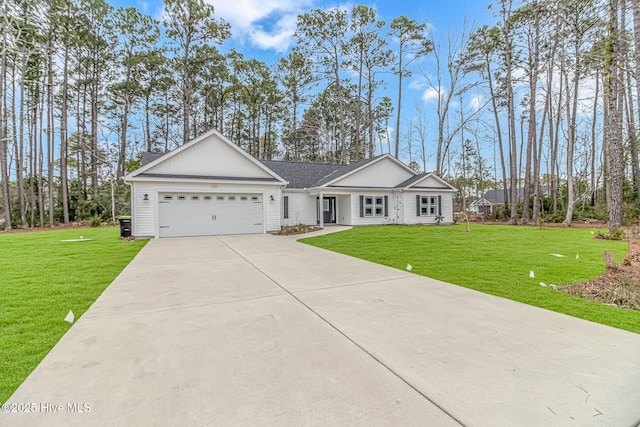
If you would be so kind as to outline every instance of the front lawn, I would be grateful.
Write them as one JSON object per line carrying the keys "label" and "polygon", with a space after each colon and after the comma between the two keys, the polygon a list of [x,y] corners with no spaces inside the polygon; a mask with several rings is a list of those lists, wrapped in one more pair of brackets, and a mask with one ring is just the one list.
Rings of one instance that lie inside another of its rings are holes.
{"label": "front lawn", "polygon": [[[463,225],[449,226],[399,226],[357,227],[347,231],[300,240],[305,243],[404,270],[410,264],[414,273],[543,308],[634,332],[640,334],[640,312],[620,309],[580,299],[541,285],[539,283],[560,285],[585,281],[596,277],[606,269],[602,254],[605,249],[614,253],[616,262],[620,262],[626,254],[627,242],[594,239],[594,230],[582,228],[539,228],[472,224],[472,232],[467,234]],[[530,271],[534,272],[534,278],[530,278]]]}
{"label": "front lawn", "polygon": [[[70,229],[50,231],[0,234],[0,403],[4,403],[72,325],[63,320],[69,311],[73,311],[76,321],[143,247],[144,241],[128,243],[119,240],[119,230],[115,228],[92,228],[88,229]],[[80,236],[93,241],[73,242],[60,242],[67,239],[79,239]]]}

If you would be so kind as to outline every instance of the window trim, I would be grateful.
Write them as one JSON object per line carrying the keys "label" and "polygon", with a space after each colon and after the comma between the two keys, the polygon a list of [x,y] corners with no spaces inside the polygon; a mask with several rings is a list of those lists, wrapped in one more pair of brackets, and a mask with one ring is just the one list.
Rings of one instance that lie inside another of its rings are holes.
{"label": "window trim", "polygon": [[428,194],[426,195],[417,195],[417,216],[432,217],[436,217],[441,215],[441,199],[439,195]]}
{"label": "window trim", "polygon": [[366,195],[362,197],[362,216],[368,218],[377,218],[386,217],[385,213],[387,212],[386,205],[387,197],[383,195]]}

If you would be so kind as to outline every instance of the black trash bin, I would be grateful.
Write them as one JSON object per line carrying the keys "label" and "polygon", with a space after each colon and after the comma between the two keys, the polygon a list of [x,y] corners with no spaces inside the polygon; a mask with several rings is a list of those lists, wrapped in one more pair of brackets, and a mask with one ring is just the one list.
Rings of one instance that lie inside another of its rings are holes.
{"label": "black trash bin", "polygon": [[126,238],[131,237],[131,216],[122,216],[118,217],[120,225],[120,237],[122,238]]}

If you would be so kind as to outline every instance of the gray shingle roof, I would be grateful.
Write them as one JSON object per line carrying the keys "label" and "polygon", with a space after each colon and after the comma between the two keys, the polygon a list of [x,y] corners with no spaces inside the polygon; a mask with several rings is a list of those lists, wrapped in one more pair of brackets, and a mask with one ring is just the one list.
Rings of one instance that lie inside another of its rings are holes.
{"label": "gray shingle roof", "polygon": [[417,175],[413,176],[401,183],[395,186],[397,187],[394,188],[404,188],[425,177],[429,173],[424,172]]}
{"label": "gray shingle roof", "polygon": [[264,165],[289,182],[286,188],[311,188],[323,185],[336,179],[378,158],[379,157],[375,157],[347,165],[320,163],[298,162],[264,160],[260,160]]}
{"label": "gray shingle roof", "polygon": [[140,166],[144,166],[149,163],[164,155],[166,153],[150,152],[144,152],[142,155],[141,162]]}
{"label": "gray shingle roof", "polygon": [[278,175],[289,182],[286,188],[311,188],[315,186],[314,184],[324,177],[334,173],[342,167],[343,165],[319,163],[293,162],[266,160],[260,160],[265,166],[272,170]]}

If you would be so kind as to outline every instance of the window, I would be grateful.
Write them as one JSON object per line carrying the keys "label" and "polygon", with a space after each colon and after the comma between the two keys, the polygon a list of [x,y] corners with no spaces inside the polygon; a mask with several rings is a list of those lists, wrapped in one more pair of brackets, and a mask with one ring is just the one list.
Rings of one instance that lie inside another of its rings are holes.
{"label": "window", "polygon": [[216,200],[222,201],[220,200],[224,200],[224,196],[218,196],[217,195]]}
{"label": "window", "polygon": [[177,196],[177,199],[181,201],[182,201],[186,200],[186,196],[182,195],[178,195],[180,196]]}
{"label": "window", "polygon": [[383,216],[384,210],[384,201],[383,197],[378,196],[376,197],[375,198],[375,216]]}
{"label": "window", "polygon": [[373,216],[373,197],[365,197],[364,200],[365,200],[364,205],[364,216]]}
{"label": "window", "polygon": [[234,200],[237,198],[234,196],[228,196],[228,200]]}
{"label": "window", "polygon": [[252,196],[251,199],[253,201],[258,201],[258,197],[256,196]]}
{"label": "window", "polygon": [[171,195],[166,195],[162,197],[164,198],[162,199],[167,200],[173,200],[173,196]]}
{"label": "window", "polygon": [[203,198],[205,201],[209,201],[213,199],[212,198],[211,196],[203,196]]}
{"label": "window", "polygon": [[191,196],[191,200],[199,200],[199,196]]}
{"label": "window", "polygon": [[418,204],[418,216],[435,216],[440,214],[439,205],[439,196],[417,196]]}
{"label": "window", "polygon": [[241,199],[243,201],[244,201],[248,200],[247,196],[241,196],[240,200]]}
{"label": "window", "polygon": [[385,216],[386,209],[385,208],[385,197],[381,196],[364,196],[363,200],[363,204],[364,208],[363,215],[365,217],[378,217]]}
{"label": "window", "polygon": [[289,197],[287,196],[283,196],[283,217],[284,219],[288,219],[289,215],[289,199],[288,201]]}

